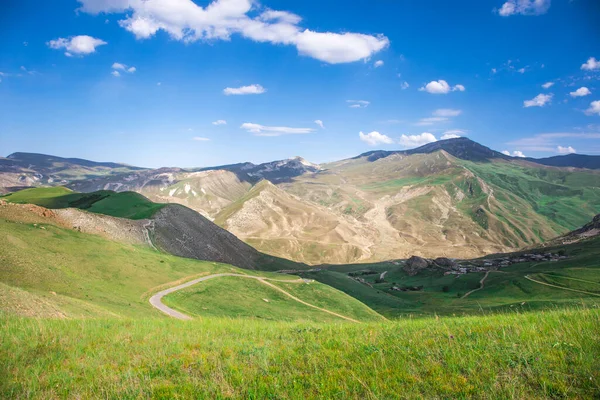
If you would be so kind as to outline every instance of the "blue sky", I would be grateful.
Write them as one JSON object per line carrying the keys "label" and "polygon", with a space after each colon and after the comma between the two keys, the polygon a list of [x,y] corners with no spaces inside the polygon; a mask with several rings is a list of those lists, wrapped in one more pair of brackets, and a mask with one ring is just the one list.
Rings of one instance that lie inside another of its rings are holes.
{"label": "blue sky", "polygon": [[497,150],[537,157],[571,152],[600,154],[600,6],[596,0],[557,0],[399,1],[369,0],[342,1],[222,0],[72,0],[42,2],[35,0],[4,0],[0,20],[0,155],[23,151],[149,166],[206,166],[246,161],[263,162],[299,155],[318,163],[350,157],[369,150],[411,148],[442,137],[465,136]]}

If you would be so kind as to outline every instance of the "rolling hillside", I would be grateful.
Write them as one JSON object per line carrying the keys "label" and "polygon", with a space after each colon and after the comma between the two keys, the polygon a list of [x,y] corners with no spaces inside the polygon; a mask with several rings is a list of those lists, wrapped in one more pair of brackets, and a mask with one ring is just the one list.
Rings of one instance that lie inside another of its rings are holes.
{"label": "rolling hillside", "polygon": [[506,252],[543,243],[583,224],[600,211],[600,171],[573,167],[593,167],[597,156],[558,156],[549,161],[509,157],[465,138],[435,142],[416,149],[399,151],[372,151],[353,158],[317,166],[298,158],[257,165],[246,163],[192,170],[169,168],[130,171],[69,181],[68,186],[79,192],[95,192],[99,190],[134,191],[157,203],[178,203],[193,209],[262,252],[275,256],[316,265],[323,263],[375,262],[417,255],[427,257],[478,257],[489,253]]}
{"label": "rolling hillside", "polygon": [[[163,314],[152,308],[148,301],[149,296],[159,290],[193,278],[216,273],[250,274],[250,272],[230,265],[178,257],[157,251],[146,246],[123,243],[60,226],[52,216],[45,216],[28,207],[0,203],[0,261],[3,270],[0,279],[0,315],[11,315],[62,318],[100,317],[104,318],[149,317],[162,318]],[[292,321],[304,320],[332,322],[336,318],[283,297],[278,291],[266,287],[258,291],[250,280],[232,278],[228,280],[214,280],[207,287],[212,313],[221,317],[264,317],[265,312],[271,315],[270,319]],[[336,290],[316,282],[306,283],[293,283],[297,286],[310,285],[310,290],[293,289],[296,296],[306,301],[326,305],[329,309],[365,320],[376,320],[382,318],[361,303]],[[264,277],[295,281],[296,277],[265,272],[251,272]],[[259,301],[263,308],[249,309],[239,313],[235,311],[245,309],[247,300]],[[267,304],[262,298],[274,299]],[[238,293],[236,298],[231,292]]]}

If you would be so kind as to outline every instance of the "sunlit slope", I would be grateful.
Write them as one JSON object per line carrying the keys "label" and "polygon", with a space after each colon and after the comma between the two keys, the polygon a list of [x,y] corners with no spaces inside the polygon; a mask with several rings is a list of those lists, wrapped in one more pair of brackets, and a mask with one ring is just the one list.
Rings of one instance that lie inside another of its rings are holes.
{"label": "sunlit slope", "polygon": [[355,222],[352,226],[374,234],[369,237],[371,244],[362,248],[357,261],[378,261],[397,258],[406,258],[413,254],[431,257],[443,256],[465,258],[480,256],[485,254],[508,251],[543,242],[582,224],[600,211],[600,175],[597,171],[552,168],[524,162],[495,159],[485,162],[474,162],[457,159],[444,151],[438,151],[430,154],[392,155],[372,162],[364,158],[352,159],[327,165],[324,172],[300,177],[280,187],[305,201],[323,206],[339,217],[351,217]]}
{"label": "sunlit slope", "polygon": [[0,317],[0,377],[0,398],[170,398],[309,399],[316,398],[371,399],[420,398],[435,399],[488,398],[500,399],[597,398],[600,394],[597,382],[600,378],[600,312],[595,309],[571,310],[446,318],[410,319],[394,322],[367,324],[315,324],[205,318],[199,321],[147,320],[38,320]]}
{"label": "sunlit slope", "polygon": [[[0,310],[6,313],[28,316],[57,317],[163,317],[163,314],[151,307],[147,300],[153,292],[175,285],[183,280],[215,273],[228,273],[249,274],[280,279],[298,279],[292,276],[244,270],[224,264],[181,258],[161,253],[145,247],[123,244],[95,235],[86,234],[51,224],[29,222],[25,214],[10,212],[16,206],[0,205]],[[347,312],[349,303],[353,315],[370,315],[372,319],[376,314],[353,298],[319,283],[312,283],[315,290],[305,297],[301,292],[296,295],[307,302],[316,301],[325,301],[335,292],[335,301],[331,302],[332,311]],[[309,307],[294,306],[296,311],[283,319],[292,320],[330,321],[330,316],[325,313],[319,314]],[[212,284],[214,288],[221,288],[211,293],[210,301],[215,301],[219,304],[231,304],[236,302],[230,296],[230,285],[217,279]],[[224,308],[220,317],[240,317],[246,314],[235,314],[231,308]],[[274,315],[287,315],[278,307],[287,305],[276,302],[268,304],[275,309]],[[263,293],[248,291],[247,297],[262,299]],[[246,304],[240,304],[237,308],[243,308]]]}
{"label": "sunlit slope", "polygon": [[152,202],[140,194],[133,192],[122,192],[118,193],[111,191],[100,191],[89,193],[77,193],[63,187],[53,187],[51,188],[37,188],[27,189],[4,196],[3,199],[9,202],[20,204],[33,204],[48,208],[56,209],[69,208],[77,208],[91,212],[129,219],[142,219],[150,217],[165,205]]}

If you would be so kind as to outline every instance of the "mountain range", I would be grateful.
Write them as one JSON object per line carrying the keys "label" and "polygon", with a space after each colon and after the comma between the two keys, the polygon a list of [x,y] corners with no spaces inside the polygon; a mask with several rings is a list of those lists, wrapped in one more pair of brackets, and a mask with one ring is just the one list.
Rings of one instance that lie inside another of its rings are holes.
{"label": "mountain range", "polygon": [[600,211],[600,156],[569,155],[540,159],[510,157],[465,138],[434,142],[416,149],[399,151],[371,151],[352,158],[319,165],[311,163],[299,157],[257,165],[245,163],[198,169],[169,168],[149,169],[114,163],[97,163],[85,160],[26,153],[14,153],[0,161],[0,190],[7,192],[26,187],[63,185],[78,192],[105,190],[137,192],[158,203],[178,203],[191,208],[260,251],[271,255],[309,264],[371,262],[403,258],[415,255],[426,257],[478,257],[486,254],[511,251],[541,243],[583,225]]}

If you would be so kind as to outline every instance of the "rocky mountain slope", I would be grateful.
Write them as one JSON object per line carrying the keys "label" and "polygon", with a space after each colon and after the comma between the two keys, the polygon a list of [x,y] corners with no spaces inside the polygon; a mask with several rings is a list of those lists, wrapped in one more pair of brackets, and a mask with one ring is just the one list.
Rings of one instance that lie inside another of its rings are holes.
{"label": "rocky mountain slope", "polygon": [[[246,163],[192,170],[165,168],[153,170],[129,170],[124,173],[111,172],[101,176],[94,175],[86,179],[69,181],[68,186],[78,191],[89,192],[103,189],[139,192],[154,202],[182,204],[196,211],[264,253],[313,264],[378,261],[419,255],[425,257],[477,257],[485,254],[510,251],[538,244],[576,228],[600,211],[600,171],[586,169],[545,166],[530,160],[509,157],[465,138],[440,141],[407,151],[372,151],[350,159],[319,165],[296,158],[257,165]],[[577,157],[562,156],[557,158],[564,165],[577,164]],[[13,179],[0,173],[0,178]]]}

